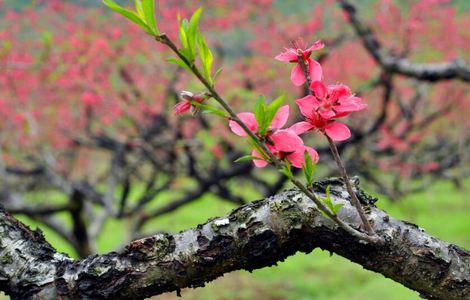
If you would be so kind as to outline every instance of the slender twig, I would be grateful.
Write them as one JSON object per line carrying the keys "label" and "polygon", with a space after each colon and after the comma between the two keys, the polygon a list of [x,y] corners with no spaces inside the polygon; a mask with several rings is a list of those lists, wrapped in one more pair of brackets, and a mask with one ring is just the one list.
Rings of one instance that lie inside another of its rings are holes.
{"label": "slender twig", "polygon": [[[369,235],[375,235],[374,231],[370,225],[367,219],[364,211],[356,195],[353,190],[348,176],[345,168],[340,157],[338,150],[332,139],[325,134],[325,136],[328,140],[331,152],[338,167],[349,194],[350,194],[351,200],[357,211],[360,217],[364,227],[367,231]],[[298,61],[303,71],[306,78],[306,84],[310,95],[312,95],[312,91],[310,90],[311,80],[310,75],[309,77],[308,67],[302,57],[299,54]]]}
{"label": "slender twig", "polygon": [[325,134],[326,139],[327,138],[332,153],[335,161],[337,165],[347,189],[348,193],[350,194],[351,200],[353,204],[356,208],[364,226],[367,231],[370,235],[374,235],[374,231],[370,225],[365,215],[363,208],[351,186],[350,182],[349,177],[343,164],[341,159],[337,148],[334,142],[330,137]]}

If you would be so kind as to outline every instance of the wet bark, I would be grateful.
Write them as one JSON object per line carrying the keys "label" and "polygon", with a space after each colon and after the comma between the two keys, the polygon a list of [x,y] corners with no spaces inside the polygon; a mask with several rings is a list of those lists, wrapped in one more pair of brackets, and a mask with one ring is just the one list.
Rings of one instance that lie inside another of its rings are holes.
{"label": "wet bark", "polygon": [[[299,251],[308,253],[317,247],[334,252],[419,292],[425,297],[432,299],[470,299],[470,252],[431,236],[415,225],[395,219],[373,205],[374,200],[355,185],[355,190],[361,202],[367,206],[367,216],[376,232],[386,241],[383,245],[368,244],[353,238],[315,210],[315,205],[296,190],[289,190],[267,199],[254,202],[240,207],[224,217],[210,220],[206,223],[174,235],[160,234],[132,242],[123,251],[91,256],[81,260],[73,260],[55,251],[45,240],[39,231],[32,231],[3,210],[0,210],[0,288],[15,299],[139,299],[188,287],[198,287],[228,272],[241,269],[252,270],[276,264]],[[357,227],[361,224],[355,209],[349,203],[349,197],[340,180],[329,180],[315,184],[315,192],[322,195],[327,185],[331,186],[334,202],[345,204],[339,214],[342,219]]]}

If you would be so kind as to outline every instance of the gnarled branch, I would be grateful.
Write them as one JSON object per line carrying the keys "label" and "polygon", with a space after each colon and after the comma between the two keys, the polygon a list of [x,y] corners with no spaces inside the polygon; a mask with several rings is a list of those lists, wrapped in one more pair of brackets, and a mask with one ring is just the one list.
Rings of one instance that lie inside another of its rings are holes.
{"label": "gnarled branch", "polygon": [[[40,232],[33,232],[4,211],[0,209],[0,288],[15,299],[52,299],[63,297],[70,299],[140,299],[150,296],[189,287],[198,287],[230,271],[242,269],[251,270],[272,265],[299,251],[308,253],[317,247],[334,252],[364,266],[364,268],[380,273],[432,299],[467,299],[470,295],[470,252],[432,237],[415,225],[395,219],[373,205],[373,199],[358,188],[356,183],[355,190],[360,201],[369,206],[367,215],[375,231],[385,240],[384,244],[369,244],[352,237],[315,209],[315,204],[297,190],[290,190],[267,199],[253,202],[236,209],[225,217],[210,220],[206,223],[174,235],[160,234],[132,242],[122,252],[91,256],[82,260],[73,260],[55,251],[43,238]],[[349,204],[349,196],[341,181],[333,179],[315,184],[314,191],[319,194],[324,194],[326,186],[330,184],[334,202],[345,204],[339,214],[342,220],[359,228],[360,220],[354,207]]]}

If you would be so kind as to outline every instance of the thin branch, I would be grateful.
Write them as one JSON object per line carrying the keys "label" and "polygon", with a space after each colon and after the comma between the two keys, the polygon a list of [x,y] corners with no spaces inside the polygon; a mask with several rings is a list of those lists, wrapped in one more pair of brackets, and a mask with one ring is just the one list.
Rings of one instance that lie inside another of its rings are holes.
{"label": "thin branch", "polygon": [[369,53],[378,64],[390,73],[396,73],[421,80],[430,81],[435,81],[453,79],[459,79],[466,82],[470,82],[470,65],[460,59],[449,62],[420,64],[411,62],[405,58],[394,56],[382,49],[382,45],[376,37],[371,28],[366,25],[360,18],[357,13],[357,9],[349,0],[338,0],[343,10],[349,17],[349,21],[358,35],[361,39],[364,46]]}

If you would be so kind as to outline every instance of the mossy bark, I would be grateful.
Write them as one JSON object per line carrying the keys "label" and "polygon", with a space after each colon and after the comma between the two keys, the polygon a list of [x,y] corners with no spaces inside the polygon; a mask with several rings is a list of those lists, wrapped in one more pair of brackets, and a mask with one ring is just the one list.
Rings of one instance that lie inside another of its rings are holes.
{"label": "mossy bark", "polygon": [[[206,223],[174,235],[160,234],[132,242],[123,251],[91,256],[82,260],[73,260],[57,252],[45,241],[40,232],[31,230],[0,209],[0,289],[16,299],[139,299],[188,287],[199,287],[230,271],[244,269],[249,271],[276,264],[299,251],[308,253],[317,247],[334,252],[419,292],[425,297],[435,299],[470,299],[470,252],[432,237],[415,225],[395,219],[373,205],[374,199],[356,187],[357,196],[367,206],[367,216],[374,229],[386,242],[380,245],[367,244],[350,236],[317,211],[314,204],[297,190],[289,190],[267,199],[253,202],[236,209],[227,216],[210,220]],[[340,213],[341,219],[358,228],[361,223],[356,211],[349,203],[348,194],[340,180],[329,180],[315,184],[316,193],[323,194],[327,184],[331,186],[334,201],[345,204]]]}

